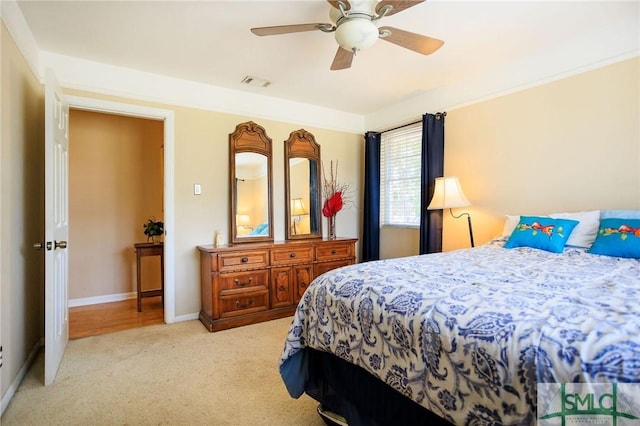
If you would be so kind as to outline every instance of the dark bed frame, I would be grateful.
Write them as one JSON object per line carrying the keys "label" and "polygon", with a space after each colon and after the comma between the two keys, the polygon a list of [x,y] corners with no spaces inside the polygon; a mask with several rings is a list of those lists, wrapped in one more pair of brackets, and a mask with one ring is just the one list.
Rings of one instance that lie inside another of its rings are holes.
{"label": "dark bed frame", "polygon": [[452,426],[450,423],[406,397],[366,371],[332,354],[308,348],[304,348],[308,352],[309,368],[309,379],[306,386],[306,393],[320,403],[319,412],[327,424],[334,425],[339,423],[333,422],[320,412],[324,410],[337,414],[345,418],[349,426],[415,425]]}

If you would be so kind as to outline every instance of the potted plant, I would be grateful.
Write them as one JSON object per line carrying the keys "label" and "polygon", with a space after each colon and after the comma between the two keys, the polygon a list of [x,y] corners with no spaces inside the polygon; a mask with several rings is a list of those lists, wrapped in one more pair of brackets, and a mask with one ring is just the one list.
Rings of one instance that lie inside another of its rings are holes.
{"label": "potted plant", "polygon": [[159,243],[164,232],[164,225],[162,221],[156,221],[155,217],[151,216],[143,226],[144,230],[144,233],[147,237],[147,243],[151,237],[152,242],[156,244]]}

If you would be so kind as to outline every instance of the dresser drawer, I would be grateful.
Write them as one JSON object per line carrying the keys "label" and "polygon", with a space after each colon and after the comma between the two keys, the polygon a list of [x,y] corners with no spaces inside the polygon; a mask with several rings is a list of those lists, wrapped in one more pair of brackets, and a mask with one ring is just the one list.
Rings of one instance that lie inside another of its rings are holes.
{"label": "dresser drawer", "polygon": [[229,296],[224,296],[219,298],[220,306],[220,318],[230,317],[252,313],[267,310],[269,306],[269,294],[267,290],[262,291],[245,293],[241,295]]}
{"label": "dresser drawer", "polygon": [[349,258],[354,256],[353,251],[353,243],[348,242],[344,243],[337,243],[317,245],[316,250],[316,261],[324,261],[336,259],[340,259]]}
{"label": "dresser drawer", "polygon": [[218,255],[218,269],[220,272],[241,270],[246,269],[257,269],[267,267],[269,264],[269,250],[247,250],[247,251],[227,253],[222,253]]}
{"label": "dresser drawer", "polygon": [[271,252],[271,264],[274,266],[291,264],[296,263],[305,263],[313,261],[313,246],[308,246],[298,246],[279,248],[273,249]]}
{"label": "dresser drawer", "polygon": [[352,260],[337,260],[339,261],[334,261],[319,263],[315,264],[315,276],[317,277],[323,274],[328,271],[341,267],[353,264]]}
{"label": "dresser drawer", "polygon": [[229,295],[254,291],[264,290],[268,289],[269,271],[265,269],[266,270],[258,270],[239,273],[220,274],[219,279],[219,296]]}

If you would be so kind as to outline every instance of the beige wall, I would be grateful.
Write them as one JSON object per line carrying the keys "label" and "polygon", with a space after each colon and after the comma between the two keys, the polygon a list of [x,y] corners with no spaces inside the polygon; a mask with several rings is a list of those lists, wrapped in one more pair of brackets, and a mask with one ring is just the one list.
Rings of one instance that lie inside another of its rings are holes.
{"label": "beige wall", "polygon": [[[457,175],[472,207],[453,212],[468,211],[472,214],[475,244],[484,243],[501,232],[504,214],[531,214],[615,208],[640,209],[640,59],[636,58],[551,83],[447,112],[445,131],[445,175]],[[469,247],[468,227],[465,219],[454,219],[445,211],[444,221],[443,250]],[[382,232],[381,251],[388,257],[407,255],[407,249],[385,250],[382,245],[394,246],[404,238],[390,229]],[[416,243],[413,254],[419,251]]]}
{"label": "beige wall", "polygon": [[[229,240],[228,137],[239,123],[252,120],[264,127],[273,142],[274,230],[276,240],[284,239],[285,214],[284,183],[284,142],[292,131],[298,130],[303,126],[293,123],[287,123],[169,105],[151,103],[78,91],[66,90],[67,94],[173,110],[175,122],[174,194],[175,210],[175,228],[166,232],[173,232],[175,244],[175,262],[176,316],[191,315],[200,311],[200,283],[197,245],[213,243],[216,230],[221,230],[225,241]],[[340,159],[340,180],[350,183],[354,191],[354,199],[358,201],[361,181],[363,136],[305,126],[306,130],[314,134],[316,141],[321,145],[323,161]],[[356,202],[353,206],[340,212],[337,221],[337,232],[339,236],[358,237],[360,226],[360,203]],[[201,183],[202,195],[193,195],[193,183]],[[323,228],[326,235],[326,219]]]}
{"label": "beige wall", "polygon": [[[69,299],[76,299],[136,292],[136,269],[134,243],[147,241],[142,225],[152,216],[163,221],[162,206],[163,182],[162,169],[163,122],[158,121],[71,109],[69,123],[69,238],[71,242],[69,246]],[[144,257],[142,267],[144,288],[159,288],[160,266],[158,257]]]}
{"label": "beige wall", "polygon": [[0,114],[0,248],[0,295],[0,333],[3,352],[0,374],[0,394],[3,398],[17,376],[19,371],[44,334],[44,259],[43,252],[34,249],[33,245],[44,237],[44,182],[43,178],[44,156],[44,92],[36,77],[32,74],[3,23],[1,29],[1,75],[0,90],[2,94]]}
{"label": "beige wall", "polygon": [[[474,205],[469,210],[473,215],[475,236],[483,243],[501,231],[504,214],[538,214],[556,212],[619,208],[640,209],[640,59],[636,58],[555,82],[453,111],[448,114],[446,124],[445,175],[458,175],[467,196]],[[445,224],[443,249],[463,248],[467,242],[465,223],[462,219],[454,223],[449,216]]]}
{"label": "beige wall", "polygon": [[393,258],[417,255],[419,251],[419,230],[415,228],[395,227],[382,227],[380,231],[380,258],[383,259]]}

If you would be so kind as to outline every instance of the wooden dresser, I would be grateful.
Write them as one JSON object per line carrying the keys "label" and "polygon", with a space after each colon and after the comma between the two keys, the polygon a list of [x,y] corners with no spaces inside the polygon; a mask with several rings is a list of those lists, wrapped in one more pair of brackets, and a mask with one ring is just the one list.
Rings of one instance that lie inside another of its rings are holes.
{"label": "wooden dresser", "polygon": [[355,244],[357,239],[343,239],[327,240],[302,240],[278,242],[234,244],[217,247],[211,245],[199,246],[201,270],[201,308],[199,319],[211,332],[288,316],[294,313],[297,304],[307,287],[314,278],[330,270],[355,263]]}

